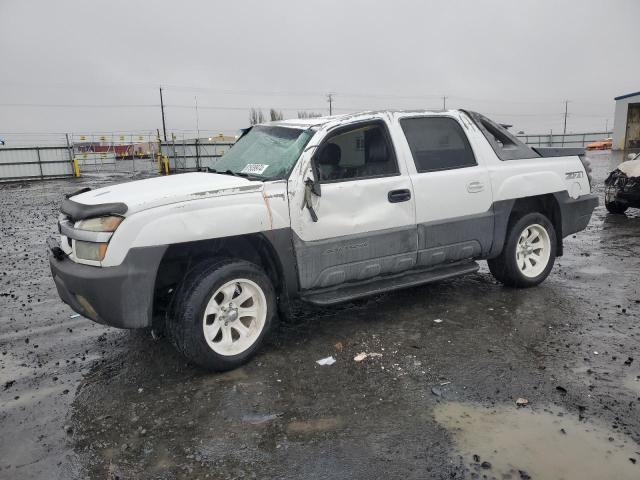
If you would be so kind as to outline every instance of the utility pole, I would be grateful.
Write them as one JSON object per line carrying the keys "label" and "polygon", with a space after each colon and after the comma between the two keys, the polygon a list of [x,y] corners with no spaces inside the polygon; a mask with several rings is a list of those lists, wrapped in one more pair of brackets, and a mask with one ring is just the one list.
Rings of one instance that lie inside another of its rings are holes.
{"label": "utility pole", "polygon": [[443,110],[446,110],[446,102],[447,96],[444,96],[442,97],[443,101]]}
{"label": "utility pole", "polygon": [[196,119],[197,135],[198,140],[200,137],[199,122],[198,105],[197,100],[197,96],[194,96],[195,106]]}
{"label": "utility pole", "polygon": [[568,105],[569,101],[567,100],[565,100],[565,104],[564,121],[564,125],[562,141],[561,146],[564,147],[565,140],[566,136],[566,130],[568,111]]}
{"label": "utility pole", "polygon": [[332,115],[332,109],[333,93],[328,93],[327,96],[327,100],[329,104],[329,115]]}
{"label": "utility pole", "polygon": [[167,142],[166,128],[165,119],[164,107],[163,102],[162,87],[160,87],[160,95],[161,107],[162,117],[163,131],[164,141]]}

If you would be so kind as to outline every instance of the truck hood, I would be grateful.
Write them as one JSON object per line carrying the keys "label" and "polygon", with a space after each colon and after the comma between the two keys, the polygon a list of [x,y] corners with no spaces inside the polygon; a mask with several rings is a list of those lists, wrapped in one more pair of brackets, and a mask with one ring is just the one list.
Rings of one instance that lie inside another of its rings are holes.
{"label": "truck hood", "polygon": [[640,159],[631,160],[621,163],[617,168],[624,173],[628,177],[640,177]]}
{"label": "truck hood", "polygon": [[264,185],[261,181],[252,181],[239,177],[209,173],[186,173],[181,174],[129,182],[96,189],[72,197],[72,201],[88,205],[96,205],[106,203],[124,203],[128,206],[127,215],[143,210],[173,203],[195,200],[216,196],[241,194],[250,192],[261,191]]}

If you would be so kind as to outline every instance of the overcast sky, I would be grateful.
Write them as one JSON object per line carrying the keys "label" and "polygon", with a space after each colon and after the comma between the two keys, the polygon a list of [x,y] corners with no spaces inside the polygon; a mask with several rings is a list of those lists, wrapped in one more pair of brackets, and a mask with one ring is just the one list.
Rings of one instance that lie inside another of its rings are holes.
{"label": "overcast sky", "polygon": [[27,140],[43,137],[42,133],[113,131],[151,131],[161,127],[158,86],[165,86],[167,131],[192,136],[196,126],[195,100],[197,96],[200,130],[209,132],[232,132],[247,124],[250,106],[283,110],[285,117],[295,117],[299,109],[328,113],[325,93],[334,92],[334,113],[381,108],[441,108],[446,95],[448,108],[472,108],[529,133],[563,130],[564,99],[569,100],[568,131],[603,130],[608,119],[611,128],[615,96],[640,90],[640,0],[502,0],[376,1],[334,0],[312,1],[192,1],[0,0],[0,137]]}

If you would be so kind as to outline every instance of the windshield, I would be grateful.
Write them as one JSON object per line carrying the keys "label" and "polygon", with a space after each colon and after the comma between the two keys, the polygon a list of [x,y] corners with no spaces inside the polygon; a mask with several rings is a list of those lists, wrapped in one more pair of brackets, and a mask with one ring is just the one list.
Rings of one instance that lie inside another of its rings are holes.
{"label": "windshield", "polygon": [[305,147],[315,132],[309,129],[305,130],[300,129],[274,126],[255,126],[248,133],[241,137],[238,141],[214,166],[215,171],[222,172],[229,170],[234,173],[242,174],[263,179],[271,179],[284,178],[293,167]]}

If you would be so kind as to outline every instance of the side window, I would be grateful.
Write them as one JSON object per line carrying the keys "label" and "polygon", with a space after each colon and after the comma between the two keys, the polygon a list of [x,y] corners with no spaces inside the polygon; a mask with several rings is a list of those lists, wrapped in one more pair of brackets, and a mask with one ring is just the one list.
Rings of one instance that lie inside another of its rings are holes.
{"label": "side window", "polygon": [[379,123],[361,125],[337,132],[326,140],[321,148],[315,161],[320,175],[320,180],[325,183],[375,177],[395,175],[399,173],[395,155],[384,126]]}
{"label": "side window", "polygon": [[458,122],[451,118],[440,117],[403,118],[400,123],[409,145],[418,172],[427,172],[468,167],[477,165],[474,155],[467,138]]}

